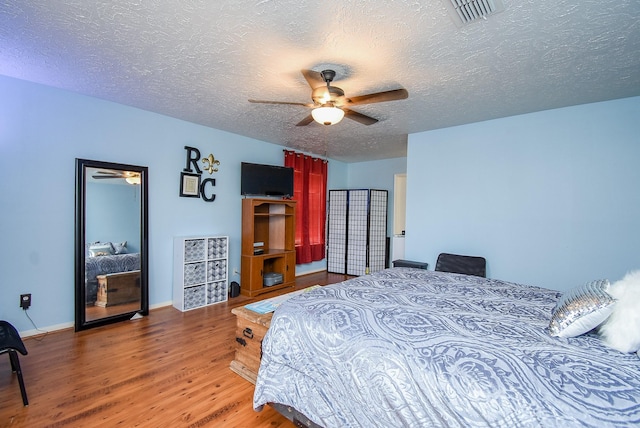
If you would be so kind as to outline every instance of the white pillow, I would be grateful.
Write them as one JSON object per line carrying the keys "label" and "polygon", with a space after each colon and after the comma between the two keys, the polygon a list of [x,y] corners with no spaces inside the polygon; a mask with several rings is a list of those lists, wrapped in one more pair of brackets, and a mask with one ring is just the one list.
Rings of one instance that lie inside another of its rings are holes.
{"label": "white pillow", "polygon": [[610,282],[606,280],[596,280],[570,290],[561,296],[552,312],[549,330],[550,335],[564,338],[575,337],[590,331],[602,323],[612,312],[615,301],[607,292]]}
{"label": "white pillow", "polygon": [[101,243],[97,242],[89,245],[89,256],[92,257],[111,255],[113,254],[113,248],[110,242],[105,243]]}
{"label": "white pillow", "polygon": [[599,332],[605,344],[614,349],[627,353],[638,352],[640,349],[640,270],[627,273],[623,279],[612,284],[609,292],[617,301],[614,306],[612,314],[603,324],[600,328]]}

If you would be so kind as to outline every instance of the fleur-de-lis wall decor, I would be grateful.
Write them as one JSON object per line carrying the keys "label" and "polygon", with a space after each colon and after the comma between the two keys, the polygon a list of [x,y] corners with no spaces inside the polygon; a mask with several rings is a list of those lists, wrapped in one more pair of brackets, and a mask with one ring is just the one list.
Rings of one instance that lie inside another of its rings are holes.
{"label": "fleur-de-lis wall decor", "polygon": [[208,156],[202,159],[202,161],[204,165],[204,170],[209,172],[209,174],[211,174],[218,171],[218,169],[216,166],[220,165],[220,161],[215,159],[213,155],[214,154],[209,154]]}

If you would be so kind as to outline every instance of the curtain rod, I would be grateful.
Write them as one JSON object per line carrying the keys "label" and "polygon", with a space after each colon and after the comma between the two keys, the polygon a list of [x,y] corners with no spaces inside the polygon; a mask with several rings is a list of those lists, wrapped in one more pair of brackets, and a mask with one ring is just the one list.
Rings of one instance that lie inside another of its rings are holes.
{"label": "curtain rod", "polygon": [[310,157],[313,161],[321,160],[326,163],[328,163],[328,159],[323,159],[320,157],[314,157],[314,156],[292,150],[283,149],[283,152],[287,153],[288,152],[297,156],[301,156]]}

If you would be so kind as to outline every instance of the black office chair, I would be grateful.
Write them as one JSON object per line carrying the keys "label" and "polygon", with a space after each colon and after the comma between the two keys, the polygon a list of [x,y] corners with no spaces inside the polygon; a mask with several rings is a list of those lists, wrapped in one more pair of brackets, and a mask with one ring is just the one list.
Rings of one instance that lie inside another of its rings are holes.
{"label": "black office chair", "polygon": [[8,353],[9,355],[12,371],[17,374],[24,406],[28,406],[28,400],[18,356],[17,352],[19,352],[23,355],[27,355],[27,351],[21,338],[17,330],[8,322],[0,320],[0,354],[4,353]]}
{"label": "black office chair", "polygon": [[447,253],[440,253],[437,259],[435,271],[455,273],[458,273],[482,277],[486,277],[486,259],[482,257],[459,255]]}

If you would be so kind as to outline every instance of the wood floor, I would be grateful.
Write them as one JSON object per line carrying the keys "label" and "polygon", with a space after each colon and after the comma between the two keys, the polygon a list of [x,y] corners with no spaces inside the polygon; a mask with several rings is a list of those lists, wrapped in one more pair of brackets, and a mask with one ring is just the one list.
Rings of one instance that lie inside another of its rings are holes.
{"label": "wood floor", "polygon": [[[295,426],[267,405],[260,413],[252,409],[253,385],[231,371],[228,366],[234,357],[235,317],[230,310],[256,300],[241,296],[223,303],[182,313],[171,306],[152,310],[150,316],[76,333],[71,330],[53,332],[43,336],[26,338],[24,342],[30,354],[20,358],[30,403],[26,408],[22,404],[17,378],[11,371],[8,355],[0,355],[0,427],[288,427]],[[296,290],[316,284],[322,285],[343,281],[347,276],[323,272],[297,277]],[[266,298],[294,290],[288,289],[260,296]]]}

